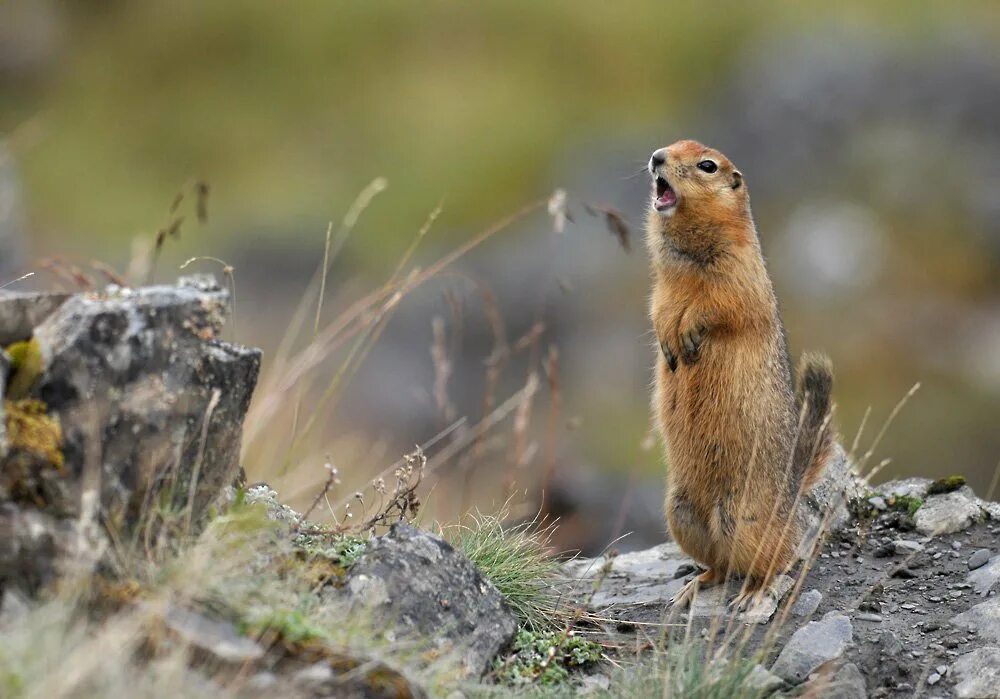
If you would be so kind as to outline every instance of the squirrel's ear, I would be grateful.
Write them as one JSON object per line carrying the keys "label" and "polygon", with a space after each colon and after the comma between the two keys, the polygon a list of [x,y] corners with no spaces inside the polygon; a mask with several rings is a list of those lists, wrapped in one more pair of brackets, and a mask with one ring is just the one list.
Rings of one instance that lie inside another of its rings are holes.
{"label": "squirrel's ear", "polygon": [[734,170],[733,172],[732,185],[732,189],[738,189],[742,184],[743,178],[742,174],[738,171]]}

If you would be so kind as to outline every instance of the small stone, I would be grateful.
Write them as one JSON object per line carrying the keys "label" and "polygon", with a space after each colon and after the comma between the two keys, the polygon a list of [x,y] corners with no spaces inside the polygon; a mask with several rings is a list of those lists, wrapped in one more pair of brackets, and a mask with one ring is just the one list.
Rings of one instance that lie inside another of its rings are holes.
{"label": "small stone", "polygon": [[794,604],[791,609],[791,613],[797,616],[810,616],[817,610],[823,596],[817,589],[812,589],[807,592],[801,594]]}
{"label": "small stone", "polygon": [[893,547],[896,554],[901,555],[906,555],[918,553],[924,549],[923,545],[916,541],[904,539],[898,539],[893,542]]}
{"label": "small stone", "polygon": [[839,612],[829,612],[820,621],[810,622],[795,632],[782,650],[771,669],[772,672],[790,682],[797,684],[801,682],[824,663],[841,656],[844,651],[853,638],[853,631],[850,619]]}
{"label": "small stone", "polygon": [[962,547],[962,542],[956,540],[951,542],[951,546],[954,550],[959,551]]}
{"label": "small stone", "polygon": [[881,623],[883,620],[883,616],[875,613],[866,612],[864,613],[857,614],[854,618],[859,621],[864,621],[877,623]]}
{"label": "small stone", "polygon": [[916,573],[904,566],[900,566],[891,573],[891,577],[895,578],[904,579],[912,579],[916,577]]}
{"label": "small stone", "polygon": [[943,665],[938,665],[935,669],[937,673],[943,676],[947,673],[947,666]]}
{"label": "small stone", "polygon": [[758,690],[762,696],[766,696],[781,688],[786,683],[783,679],[772,673],[760,664],[756,664],[746,678],[744,683],[748,687]]}
{"label": "small stone", "polygon": [[969,570],[974,570],[986,565],[990,558],[990,551],[987,549],[979,549],[970,556],[968,563]]}
{"label": "small stone", "polygon": [[320,661],[311,665],[296,672],[294,676],[294,681],[301,684],[314,685],[322,684],[331,681],[334,677],[334,673],[328,662],[324,661]]}
{"label": "small stone", "polygon": [[888,509],[886,502],[884,498],[880,496],[875,496],[868,499],[868,503],[872,505],[876,510],[880,511],[884,511]]}

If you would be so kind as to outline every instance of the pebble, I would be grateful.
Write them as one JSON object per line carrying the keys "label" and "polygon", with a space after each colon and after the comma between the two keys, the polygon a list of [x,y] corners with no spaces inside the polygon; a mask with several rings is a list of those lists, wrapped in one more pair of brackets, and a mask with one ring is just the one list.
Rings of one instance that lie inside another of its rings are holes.
{"label": "pebble", "polygon": [[973,553],[968,560],[968,566],[971,571],[982,567],[989,561],[991,551],[987,549],[979,549]]}
{"label": "pebble", "polygon": [[866,613],[857,614],[854,618],[859,621],[866,621],[870,622],[879,623],[883,621],[883,616],[878,614],[871,613],[865,612]]}
{"label": "pebble", "polygon": [[906,555],[920,552],[924,549],[923,545],[916,541],[904,539],[897,539],[893,544],[895,553],[901,555]]}
{"label": "pebble", "polygon": [[947,673],[947,666],[943,665],[938,665],[935,669],[937,673],[943,676]]}
{"label": "pebble", "polygon": [[791,609],[791,613],[797,616],[811,616],[817,609],[823,597],[822,593],[815,589],[810,590],[801,594],[794,604]]}
{"label": "pebble", "polygon": [[932,686],[938,683],[941,679],[941,675],[936,672],[928,676],[927,680],[927,684]]}
{"label": "pebble", "polygon": [[872,505],[876,510],[883,511],[887,510],[887,504],[884,498],[880,496],[876,496],[868,499],[868,503]]}
{"label": "pebble", "polygon": [[959,541],[952,541],[951,544],[952,548],[957,551],[961,549],[963,544]]}

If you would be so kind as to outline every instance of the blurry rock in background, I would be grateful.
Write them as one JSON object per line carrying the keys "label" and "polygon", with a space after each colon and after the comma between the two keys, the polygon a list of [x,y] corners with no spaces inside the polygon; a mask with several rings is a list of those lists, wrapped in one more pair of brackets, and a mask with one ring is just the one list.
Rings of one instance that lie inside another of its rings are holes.
{"label": "blurry rock in background", "polygon": [[0,284],[6,283],[23,262],[25,229],[26,223],[21,199],[22,195],[13,157],[1,139],[0,141]]}

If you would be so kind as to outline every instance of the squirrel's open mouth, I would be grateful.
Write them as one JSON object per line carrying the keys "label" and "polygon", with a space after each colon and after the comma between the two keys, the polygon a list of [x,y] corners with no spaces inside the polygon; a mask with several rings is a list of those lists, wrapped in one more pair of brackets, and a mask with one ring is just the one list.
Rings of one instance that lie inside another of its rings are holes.
{"label": "squirrel's open mouth", "polygon": [[676,194],[665,178],[658,176],[655,179],[655,197],[653,203],[654,208],[658,211],[665,211],[671,208],[677,204],[677,198]]}

